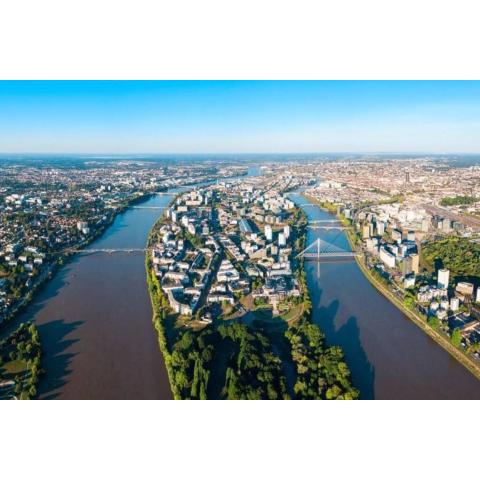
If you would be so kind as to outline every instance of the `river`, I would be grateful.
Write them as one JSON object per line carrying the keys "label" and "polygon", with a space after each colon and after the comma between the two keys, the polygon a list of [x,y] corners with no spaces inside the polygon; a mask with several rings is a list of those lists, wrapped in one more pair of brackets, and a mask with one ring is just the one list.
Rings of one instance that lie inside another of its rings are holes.
{"label": "river", "polygon": [[[42,366],[46,370],[39,383],[39,397],[44,399],[172,399],[167,373],[157,342],[157,336],[152,324],[152,311],[146,283],[144,252],[127,252],[79,254],[57,272],[19,317],[17,321],[34,321],[38,327],[43,349]],[[144,248],[151,228],[177,191],[173,190],[170,195],[156,195],[118,215],[103,235],[86,248],[92,249]],[[259,167],[249,166],[248,176],[261,174]]]}
{"label": "river", "polygon": [[[156,334],[151,321],[152,313],[146,285],[143,253],[118,253],[79,254],[57,272],[20,316],[20,321],[33,320],[38,326],[44,351],[42,364],[46,372],[39,384],[39,398],[78,399],[169,399],[171,395],[167,374],[158,346]],[[418,328],[371,285],[354,262],[321,264],[319,278],[316,263],[306,262],[307,279],[312,298],[314,319],[324,331],[328,343],[341,345],[351,369],[354,383],[361,390],[362,398],[457,398],[461,399],[480,398],[480,382]],[[144,248],[151,227],[171,199],[171,195],[157,195],[138,205],[155,209],[131,208],[118,216],[102,237],[91,244],[89,248]],[[304,207],[310,220],[328,219],[333,217],[316,206]],[[343,247],[348,245],[345,234],[321,233],[323,238]],[[309,231],[307,240],[311,244],[317,237],[318,231]],[[309,203],[299,194],[290,194],[299,203]],[[259,169],[251,167],[248,175],[259,175]]]}
{"label": "river", "polygon": [[[20,320],[34,320],[38,327],[44,353],[42,365],[46,373],[39,382],[39,398],[78,399],[168,399],[172,397],[167,374],[158,346],[156,333],[152,324],[152,312],[146,284],[144,252],[128,253],[111,253],[79,254],[59,270],[52,280],[48,282],[21,316]],[[116,217],[113,223],[102,236],[88,247],[93,249],[114,248],[144,248],[151,227],[171,199],[171,195],[157,195],[136,206],[155,207],[155,209],[131,208]]]}
{"label": "river", "polygon": [[[480,399],[480,381],[454,359],[375,289],[362,273],[355,261],[336,263],[321,263],[318,270],[318,263],[306,261],[305,265],[308,285],[312,300],[314,320],[325,333],[327,344],[341,345],[352,373],[354,385],[361,390],[361,399]],[[309,230],[307,236],[307,246],[319,237],[345,249],[350,249],[344,232]],[[303,206],[310,221],[336,218],[316,206]],[[310,203],[300,194],[289,194],[298,205]]]}

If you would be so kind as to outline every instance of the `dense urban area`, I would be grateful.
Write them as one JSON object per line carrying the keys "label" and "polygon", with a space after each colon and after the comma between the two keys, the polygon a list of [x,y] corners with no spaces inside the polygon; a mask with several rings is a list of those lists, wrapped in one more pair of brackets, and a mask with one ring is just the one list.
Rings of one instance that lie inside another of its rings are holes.
{"label": "dense urban area", "polygon": [[301,187],[306,180],[286,174],[260,176],[231,183],[226,181],[179,195],[166,211],[164,219],[157,224],[150,238],[151,251],[147,266],[155,316],[155,323],[175,398],[279,399],[298,398],[355,399],[359,394],[351,384],[349,371],[339,347],[326,348],[320,328],[311,322],[311,304],[299,253],[304,249],[307,221],[304,215],[286,195],[286,191]]}
{"label": "dense urban area", "polygon": [[[161,212],[145,243],[146,276],[153,309],[153,322],[174,398],[277,399],[354,399],[363,396],[355,384],[341,345],[330,343],[312,316],[312,305],[305,270],[306,261],[334,261],[336,257],[356,262],[370,282],[420,328],[474,374],[480,378],[480,167],[473,159],[440,157],[320,156],[265,158],[198,159],[172,162],[152,159],[106,159],[91,157],[71,159],[2,159],[0,165],[0,398],[34,399],[46,368],[42,364],[42,342],[33,317],[20,324],[17,319],[41,288],[74,256],[92,253],[88,245],[107,230],[119,213],[141,207],[145,200],[155,195],[171,194],[170,204]],[[306,234],[334,230],[347,237],[349,248],[320,249],[321,240],[310,246]],[[334,220],[309,222],[302,204],[293,200],[294,192],[301,192],[306,201],[335,215]]]}

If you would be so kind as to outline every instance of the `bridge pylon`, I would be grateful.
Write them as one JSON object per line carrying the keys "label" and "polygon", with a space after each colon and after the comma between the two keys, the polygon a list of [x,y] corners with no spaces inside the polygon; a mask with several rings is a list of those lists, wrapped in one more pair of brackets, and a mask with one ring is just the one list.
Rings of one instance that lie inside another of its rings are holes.
{"label": "bridge pylon", "polygon": [[295,257],[297,258],[301,258],[317,260],[325,259],[330,258],[330,259],[341,258],[347,258],[357,256],[356,252],[350,250],[346,250],[339,247],[319,237]]}

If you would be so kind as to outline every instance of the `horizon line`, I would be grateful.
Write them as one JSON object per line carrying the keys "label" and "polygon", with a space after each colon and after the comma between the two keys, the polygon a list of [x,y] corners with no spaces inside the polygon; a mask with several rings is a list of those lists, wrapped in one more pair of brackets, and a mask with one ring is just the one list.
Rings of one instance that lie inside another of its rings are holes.
{"label": "horizon line", "polygon": [[93,152],[27,152],[0,152],[0,156],[12,155],[36,155],[40,156],[49,155],[77,155],[89,156],[93,155],[100,156],[118,156],[139,155],[150,156],[159,155],[166,156],[170,155],[181,156],[210,155],[214,156],[229,155],[436,155],[480,155],[480,151],[476,152],[462,152],[458,151],[444,152],[422,151],[339,151],[305,151],[277,152],[273,151],[267,152],[183,152]]}

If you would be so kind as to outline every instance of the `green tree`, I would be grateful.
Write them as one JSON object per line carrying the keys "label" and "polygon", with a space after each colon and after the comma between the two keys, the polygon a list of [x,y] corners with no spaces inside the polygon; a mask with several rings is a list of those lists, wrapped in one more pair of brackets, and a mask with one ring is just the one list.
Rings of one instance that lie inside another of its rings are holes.
{"label": "green tree", "polygon": [[451,337],[451,341],[454,346],[459,347],[460,347],[462,339],[461,331],[459,328],[455,328],[452,333]]}
{"label": "green tree", "polygon": [[430,316],[427,321],[428,325],[432,328],[436,330],[438,330],[438,329],[440,325],[439,319],[435,316]]}

